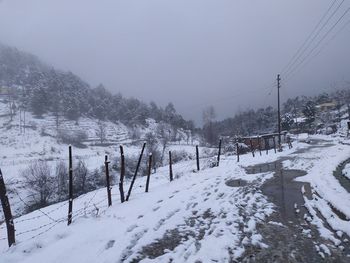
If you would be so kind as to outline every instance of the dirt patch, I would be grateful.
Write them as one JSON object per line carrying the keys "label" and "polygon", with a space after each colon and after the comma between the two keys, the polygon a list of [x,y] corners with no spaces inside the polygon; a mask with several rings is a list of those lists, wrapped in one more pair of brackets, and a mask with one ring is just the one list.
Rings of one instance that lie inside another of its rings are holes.
{"label": "dirt patch", "polygon": [[[129,262],[134,263],[139,262],[145,258],[154,259],[163,255],[170,251],[172,251],[178,246],[189,240],[191,238],[195,240],[195,247],[199,250],[200,246],[199,242],[204,238],[205,233],[210,227],[212,221],[215,217],[209,209],[204,212],[205,213],[199,214],[195,213],[193,216],[186,219],[183,225],[179,225],[176,229],[167,230],[163,237],[148,245],[144,246],[138,254],[136,258]],[[193,231],[193,229],[197,229],[197,231]]]}
{"label": "dirt patch", "polygon": [[228,186],[231,187],[238,187],[245,186],[247,185],[247,181],[240,179],[230,179],[232,180],[228,180],[224,183]]}
{"label": "dirt patch", "polygon": [[261,173],[274,172],[276,169],[276,162],[271,162],[273,163],[267,163],[251,166],[246,167],[245,169],[247,174],[254,174]]}

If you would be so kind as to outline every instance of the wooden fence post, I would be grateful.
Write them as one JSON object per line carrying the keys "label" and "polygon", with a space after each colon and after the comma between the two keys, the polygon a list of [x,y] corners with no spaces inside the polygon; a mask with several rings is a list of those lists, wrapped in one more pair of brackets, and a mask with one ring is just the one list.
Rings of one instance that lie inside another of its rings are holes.
{"label": "wooden fence post", "polygon": [[237,141],[236,146],[237,160],[238,163],[240,160],[239,146],[239,144]]}
{"label": "wooden fence post", "polygon": [[221,151],[222,139],[220,139],[219,142],[219,146],[217,160],[217,168],[219,166]]}
{"label": "wooden fence post", "polygon": [[252,140],[250,137],[250,144],[251,148],[252,156],[255,157],[255,149],[254,149]]}
{"label": "wooden fence post", "polygon": [[73,177],[72,152],[72,148],[70,144],[69,147],[69,199],[68,216],[68,220],[67,225],[70,225],[72,222],[72,217],[73,199]]}
{"label": "wooden fence post", "polygon": [[142,158],[143,154],[146,144],[147,143],[144,143],[140,154],[136,169],[131,183],[127,194],[126,201],[128,201],[130,197],[133,186],[135,182],[136,178],[139,168]]}
{"label": "wooden fence post", "polygon": [[111,190],[110,182],[109,169],[109,164],[110,162],[108,161],[108,157],[109,156],[105,155],[105,168],[106,182],[107,192],[108,202],[108,206],[111,206],[112,205]]}
{"label": "wooden fence post", "polygon": [[276,149],[276,145],[275,136],[273,136],[273,140],[274,152],[276,153],[277,152]]}
{"label": "wooden fence post", "polygon": [[269,148],[269,144],[268,137],[266,137],[265,139],[264,137],[266,151],[266,155],[268,155]]}
{"label": "wooden fence post", "polygon": [[145,192],[148,192],[149,190],[149,185],[151,172],[152,166],[152,153],[150,153],[149,156],[149,161],[148,172],[147,176],[146,187]]}
{"label": "wooden fence post", "polygon": [[120,178],[119,183],[120,199],[122,204],[125,200],[124,190],[123,186],[125,174],[125,159],[124,155],[123,146],[120,145],[121,163]]}
{"label": "wooden fence post", "polygon": [[14,243],[15,245],[15,232],[14,223],[11,211],[11,209],[6,190],[6,188],[3,177],[1,169],[0,170],[0,198],[4,214],[7,230],[7,234],[8,244],[10,248]]}
{"label": "wooden fence post", "polygon": [[261,148],[261,139],[259,135],[258,138],[258,145],[260,156],[262,155]]}
{"label": "wooden fence post", "polygon": [[173,177],[172,162],[172,158],[171,151],[169,151],[169,172],[170,182],[173,181]]}
{"label": "wooden fence post", "polygon": [[197,171],[201,170],[200,169],[199,158],[199,152],[198,145],[196,145],[196,155],[197,167]]}

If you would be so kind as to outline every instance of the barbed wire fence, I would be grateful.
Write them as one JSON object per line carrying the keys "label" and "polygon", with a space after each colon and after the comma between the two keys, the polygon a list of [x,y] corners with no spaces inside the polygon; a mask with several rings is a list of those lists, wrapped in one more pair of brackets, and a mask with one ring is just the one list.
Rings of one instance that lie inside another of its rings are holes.
{"label": "barbed wire fence", "polygon": [[[52,205],[56,206],[48,211],[46,211],[42,208],[36,209],[34,212],[39,214],[27,218],[21,214],[22,219],[10,218],[6,215],[11,206],[9,201],[4,200],[7,195],[4,181],[3,188],[1,186],[2,174],[0,180],[0,195],[2,203],[2,210],[0,210],[5,216],[5,222],[0,222],[0,234],[7,227],[8,237],[0,237],[0,241],[8,240],[10,246],[15,244],[15,238],[25,236],[25,239],[21,240],[23,242],[34,239],[48,232],[58,225],[67,222],[67,216],[62,216],[62,212],[55,216],[53,215],[68,206],[67,200]],[[222,141],[220,140],[218,147],[202,147],[207,149],[200,154],[194,150],[193,156],[191,154],[188,160],[173,164],[170,157],[168,169],[165,165],[151,176],[171,182],[173,174],[170,175],[170,166],[174,174],[174,179],[180,178],[189,173],[196,173],[200,171],[220,166],[220,158],[223,152],[222,160],[234,161],[234,155],[237,155],[237,162],[239,162],[239,156],[242,150],[239,145],[238,140],[234,142],[236,151],[226,157],[225,153],[222,149]],[[86,195],[91,195],[81,206],[79,209],[71,211],[71,220],[75,221],[79,218],[91,215],[96,217],[106,212],[110,204],[106,201],[112,197],[118,201],[119,193],[115,193],[111,194],[112,187],[117,187],[119,183],[115,182],[116,183],[107,189],[107,196],[101,197],[101,193],[106,188],[101,188],[89,193],[85,193],[71,200],[75,203],[85,199]],[[31,204],[26,201],[32,194],[23,197],[16,188],[11,192],[20,200],[11,205],[22,203],[26,208],[31,208]],[[27,229],[16,231],[15,225],[28,226],[28,222],[34,222],[42,219],[43,223]],[[19,188],[26,186],[26,182],[22,180],[13,180],[5,185]],[[258,150],[258,147],[254,147],[252,143],[248,147],[249,149],[248,154],[253,153],[253,158],[259,155],[254,155],[254,152]],[[124,184],[129,184],[131,194],[132,188],[132,180],[127,179]],[[137,171],[140,165],[139,161],[135,174],[135,180],[138,176]],[[139,157],[141,161],[143,157],[143,150]],[[288,141],[288,147],[291,148],[293,146]],[[110,176],[107,170],[105,176]],[[8,239],[13,234],[13,240]],[[200,167],[196,164],[200,163]],[[68,158],[63,160],[70,160]],[[261,150],[260,144],[259,149]]]}

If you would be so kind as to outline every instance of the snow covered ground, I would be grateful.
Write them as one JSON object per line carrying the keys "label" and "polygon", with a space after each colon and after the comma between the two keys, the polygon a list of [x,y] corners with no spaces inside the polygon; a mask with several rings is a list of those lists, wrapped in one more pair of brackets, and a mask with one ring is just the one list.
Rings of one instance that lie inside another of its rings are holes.
{"label": "snow covered ground", "polygon": [[[273,211],[273,204],[269,202],[259,189],[265,180],[271,177],[272,173],[247,174],[234,157],[223,157],[219,167],[206,169],[199,172],[194,172],[196,162],[192,161],[176,164],[173,168],[176,180],[168,183],[168,172],[166,167],[159,169],[157,173],[152,175],[150,193],[144,193],[145,178],[139,178],[137,184],[129,202],[120,205],[117,187],[113,188],[113,206],[107,209],[106,190],[102,189],[79,197],[74,202],[74,222],[70,227],[66,226],[67,202],[53,205],[15,219],[17,241],[16,245],[8,250],[5,238],[0,239],[1,259],[5,262],[32,262],[45,260],[47,262],[133,262],[133,260],[147,262],[151,260],[157,262],[168,262],[171,258],[177,262],[215,261],[228,262],[242,255],[245,246],[250,244],[260,247],[265,247],[262,236],[257,232],[256,225],[262,223]],[[287,155],[296,149],[304,147],[301,143],[299,147],[276,154],[263,155],[253,159],[250,155],[241,156],[241,164],[252,165],[261,162],[271,162],[280,156]],[[239,178],[249,182],[245,187],[230,187],[228,181]],[[0,236],[5,237],[5,228],[1,226]]]}
{"label": "snow covered ground", "polygon": [[[22,183],[21,173],[31,164],[39,160],[43,160],[54,170],[57,165],[61,162],[68,164],[68,145],[57,141],[57,130],[55,117],[51,115],[44,115],[43,118],[37,118],[26,112],[26,126],[25,133],[20,126],[20,116],[18,112],[11,118],[9,114],[9,109],[7,104],[0,100],[0,166],[6,183],[9,187],[16,188],[17,194],[10,192],[9,195],[13,203],[12,209],[15,216],[23,214],[26,206],[20,199],[28,202],[27,198],[28,194]],[[96,134],[98,127],[98,120],[89,118],[80,118],[78,123],[61,118],[59,127],[62,130],[73,132],[83,131],[88,135],[84,143],[86,148],[73,147],[73,164],[75,164],[80,160],[84,161],[90,171],[97,169],[104,165],[104,157],[108,154],[110,161],[120,157],[119,145],[123,145],[127,162],[129,158],[138,157],[141,149],[141,143],[135,143],[130,134],[130,129],[121,123],[103,122],[106,130],[106,141],[107,145],[99,146],[99,139]],[[176,145],[169,144],[166,150],[179,150],[186,151],[195,156],[195,150],[193,145],[187,145],[188,139],[183,131],[179,129],[178,133],[180,137],[186,138],[179,141],[180,145]],[[154,132],[157,128],[157,123],[151,119],[147,119],[147,126],[137,127],[140,137],[144,136],[148,132]],[[0,222],[3,221],[3,214],[0,212]],[[201,155],[205,149],[201,148]]]}
{"label": "snow covered ground", "polygon": [[308,172],[305,176],[296,178],[295,180],[310,183],[312,190],[312,198],[308,198],[304,195],[305,205],[310,215],[305,219],[318,227],[321,237],[331,241],[336,246],[340,246],[341,250],[345,244],[341,241],[345,241],[346,246],[349,246],[347,238],[341,238],[345,235],[350,236],[350,208],[348,204],[350,203],[350,193],[333,174],[339,164],[350,158],[350,147],[339,143],[339,138],[333,138],[325,136],[311,136],[311,143],[314,142],[314,146],[305,151],[301,151],[295,154],[296,158],[284,162],[285,167],[289,169],[298,169]]}
{"label": "snow covered ground", "polygon": [[[143,259],[147,263],[147,259],[156,258],[158,262],[167,262],[171,257],[180,263],[186,259],[190,262],[211,259],[226,263],[231,258],[236,258],[243,254],[245,244],[251,244],[264,247],[261,235],[256,232],[256,225],[264,221],[266,217],[272,213],[273,207],[262,194],[259,188],[265,180],[271,177],[271,173],[249,174],[237,163],[235,157],[223,157],[219,167],[205,169],[199,172],[193,172],[196,168],[194,160],[174,165],[173,169],[176,178],[172,183],[168,182],[168,171],[166,167],[159,169],[151,178],[150,193],[144,193],[145,177],[139,179],[129,202],[120,205],[117,187],[113,188],[113,206],[107,209],[106,190],[102,189],[77,198],[74,202],[74,224],[66,227],[67,202],[63,202],[20,217],[15,220],[17,239],[16,247],[8,249],[6,240],[2,238],[0,245],[3,254],[1,258],[7,262],[31,262],[45,258],[45,262],[61,262],[64,258],[66,262],[106,262],[130,262],[134,259]],[[285,155],[293,150],[288,150],[282,153],[265,155],[253,159],[250,155],[241,156],[241,163],[246,165],[275,160],[278,156]],[[243,178],[249,183],[243,187],[231,187],[227,185],[228,180]],[[2,225],[0,236],[5,237],[5,229]]]}
{"label": "snow covered ground", "polygon": [[[201,171],[197,172],[195,160],[184,161],[173,165],[174,181],[170,183],[168,167],[161,167],[151,176],[150,193],[144,192],[146,178],[141,175],[137,178],[130,200],[121,204],[117,185],[113,186],[112,192],[113,206],[108,208],[105,187],[78,197],[74,200],[73,211],[73,225],[67,226],[67,202],[58,203],[15,218],[16,238],[16,245],[8,249],[5,224],[0,225],[0,263],[35,262],[207,262],[259,262],[258,257],[256,261],[250,261],[252,253],[263,253],[272,249],[271,238],[266,235],[266,225],[277,231],[272,234],[278,239],[282,230],[290,227],[288,221],[279,221],[275,214],[280,211],[271,196],[265,195],[262,190],[277,175],[273,169],[250,174],[246,168],[260,164],[274,163],[278,158],[283,164],[283,168],[304,171],[304,176],[297,177],[296,181],[303,182],[311,187],[310,194],[304,186],[295,189],[302,196],[304,201],[300,208],[295,204],[295,213],[299,213],[302,207],[306,208],[302,231],[294,234],[308,238],[320,257],[315,262],[327,258],[332,262],[348,262],[334,257],[342,252],[347,260],[350,253],[349,239],[350,233],[350,188],[333,173],[341,163],[350,158],[350,147],[344,138],[319,135],[315,136],[299,135],[292,149],[285,148],[283,152],[256,153],[255,159],[251,154],[241,155],[239,164],[234,156],[222,156],[219,167],[210,168],[210,158],[201,158]],[[54,163],[60,160],[66,160],[67,145],[57,143],[53,136],[41,136],[40,130],[27,129],[27,133],[19,135],[18,127],[6,128],[0,125],[1,133],[0,137],[1,145],[0,166],[7,182],[19,179],[19,171],[36,159],[45,159]],[[105,153],[112,159],[120,154],[117,145],[102,147],[92,145],[85,149],[73,148],[75,157],[84,159],[90,168],[102,166]],[[14,195],[9,195],[15,216],[23,213],[23,203]],[[172,150],[184,150],[194,155],[195,151],[192,145],[170,145]],[[126,154],[139,154],[140,147],[127,144],[125,148]],[[341,172],[341,179],[348,180],[349,165],[345,165]],[[45,126],[45,120],[35,119],[38,124]],[[211,149],[201,149],[201,156],[205,155]],[[125,190],[131,182],[126,181]],[[314,229],[319,233],[315,236]]]}
{"label": "snow covered ground", "polygon": [[350,180],[350,164],[347,164],[344,168],[342,174]]}

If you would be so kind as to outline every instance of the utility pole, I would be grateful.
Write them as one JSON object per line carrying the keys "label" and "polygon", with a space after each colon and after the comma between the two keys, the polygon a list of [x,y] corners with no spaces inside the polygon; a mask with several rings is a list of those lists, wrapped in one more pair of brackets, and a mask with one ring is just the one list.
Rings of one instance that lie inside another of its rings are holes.
{"label": "utility pole", "polygon": [[280,79],[280,74],[278,74],[277,77],[277,87],[278,103],[278,145],[279,151],[282,151],[281,142],[281,123],[280,106],[280,83],[281,77]]}

